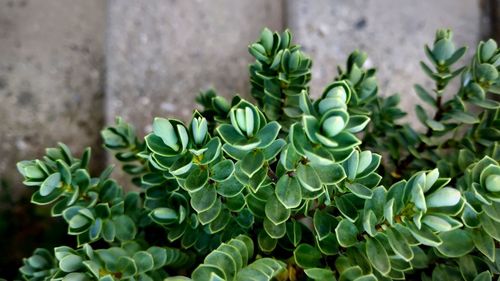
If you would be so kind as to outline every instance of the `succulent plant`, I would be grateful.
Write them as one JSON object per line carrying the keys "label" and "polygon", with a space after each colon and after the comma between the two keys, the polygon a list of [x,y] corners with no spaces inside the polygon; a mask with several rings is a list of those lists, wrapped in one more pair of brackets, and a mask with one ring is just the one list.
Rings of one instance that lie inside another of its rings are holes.
{"label": "succulent plant", "polygon": [[[33,189],[32,203],[52,205],[52,216],[62,216],[68,224],[68,233],[77,237],[77,247],[59,246],[52,251],[37,249],[20,270],[25,280],[164,280],[168,281],[245,280],[497,280],[500,274],[499,252],[500,232],[500,105],[490,94],[500,94],[500,50],[492,39],[480,43],[470,64],[462,67],[454,66],[466,52],[466,47],[456,48],[450,30],[438,30],[432,47],[426,46],[425,51],[430,63],[421,63],[423,70],[436,84],[432,91],[416,84],[415,92],[432,110],[417,105],[416,112],[426,131],[420,132],[401,120],[405,113],[398,107],[399,95],[379,96],[375,69],[364,69],[366,53],[354,51],[317,100],[310,98],[308,84],[311,77],[311,60],[292,41],[291,32],[276,33],[264,28],[258,41],[248,47],[256,62],[250,66],[251,93],[258,105],[236,96],[229,102],[212,90],[201,93],[197,100],[203,107],[187,124],[175,119],[154,118],[152,132],[140,141],[131,125],[118,118],[116,124],[101,131],[105,146],[112,151],[139,189],[127,192],[110,177],[110,167],[94,178],[88,171],[90,148],[79,159],[63,144],[47,150],[44,158],[17,163],[26,185]],[[458,91],[445,101],[444,93],[453,90],[447,86],[454,80],[460,80]]]}

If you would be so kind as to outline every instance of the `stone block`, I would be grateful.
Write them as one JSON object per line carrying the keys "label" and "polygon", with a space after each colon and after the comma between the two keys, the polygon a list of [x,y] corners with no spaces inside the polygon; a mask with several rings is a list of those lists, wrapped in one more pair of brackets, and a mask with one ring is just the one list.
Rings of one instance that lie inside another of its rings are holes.
{"label": "stone block", "polygon": [[115,116],[121,116],[126,120],[136,125],[140,134],[149,131],[154,116],[173,117],[188,120],[195,106],[195,98],[201,89],[215,88],[222,95],[230,97],[237,93],[248,96],[250,86],[248,79],[248,65],[252,59],[247,50],[248,44],[258,38],[262,28],[267,26],[273,29],[282,29],[282,10],[281,1],[252,0],[236,1],[229,0],[201,1],[155,0],[149,1],[111,0],[109,6],[107,65],[108,122],[113,122]]}
{"label": "stone block", "polygon": [[0,177],[11,184],[20,185],[20,178],[16,170],[16,161],[43,157],[45,147],[55,146],[58,141],[64,142],[76,152],[80,154],[85,146],[94,146],[96,156],[94,164],[99,162],[99,150],[101,146],[97,145],[99,128],[103,125],[103,67],[105,18],[106,2],[99,0],[65,1],[59,0],[35,1],[31,0],[0,0]]}
{"label": "stone block", "polygon": [[[469,54],[473,52],[480,38],[482,17],[479,1],[463,0],[442,0],[438,1],[426,0],[419,1],[379,0],[356,0],[350,1],[332,0],[306,1],[292,0],[286,2],[287,26],[295,33],[295,39],[313,59],[312,93],[317,97],[336,74],[336,65],[344,65],[349,53],[355,49],[366,51],[369,57],[368,65],[377,67],[381,94],[385,95],[397,92],[401,94],[402,106],[412,113],[417,98],[412,85],[418,83],[431,86],[430,81],[420,69],[419,61],[425,59],[423,44],[432,44],[435,32],[439,28],[452,28],[458,47],[465,44],[470,47]],[[414,119],[415,115],[410,112],[410,119]]]}

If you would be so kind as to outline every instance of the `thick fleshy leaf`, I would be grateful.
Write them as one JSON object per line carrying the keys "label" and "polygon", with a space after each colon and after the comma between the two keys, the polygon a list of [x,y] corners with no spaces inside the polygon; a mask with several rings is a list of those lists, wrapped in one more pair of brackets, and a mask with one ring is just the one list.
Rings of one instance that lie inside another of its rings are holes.
{"label": "thick fleshy leaf", "polygon": [[299,181],[304,188],[308,190],[313,192],[317,191],[321,189],[322,185],[320,178],[313,167],[309,165],[299,165],[297,168],[296,173],[298,181]]}
{"label": "thick fleshy leaf", "polygon": [[493,239],[483,230],[479,228],[477,229],[473,229],[470,233],[475,246],[475,247],[489,259],[493,262],[494,261],[495,261],[496,254],[495,247],[495,243]]}
{"label": "thick fleshy leaf", "polygon": [[366,242],[366,252],[368,259],[375,269],[377,269],[381,274],[386,275],[391,269],[391,267],[388,255],[383,245],[375,238],[368,238]]}
{"label": "thick fleshy leaf", "polygon": [[264,221],[263,225],[264,229],[269,236],[274,239],[278,239],[283,237],[286,233],[286,224],[284,223],[279,224],[275,224],[270,220],[266,218]]}
{"label": "thick fleshy leaf", "polygon": [[194,192],[204,187],[208,180],[209,176],[209,171],[205,167],[195,166],[194,165],[194,169],[191,170],[184,184],[185,188],[190,192]]}
{"label": "thick fleshy leaf", "polygon": [[441,245],[443,241],[427,227],[424,225],[419,229],[412,223],[408,223],[407,225],[410,232],[414,237],[416,239],[421,243],[428,246],[435,247]]}
{"label": "thick fleshy leaf", "polygon": [[231,197],[235,196],[241,192],[244,188],[244,186],[237,180],[235,176],[233,176],[228,179],[224,181],[217,183],[217,192],[221,195],[225,197]]}
{"label": "thick fleshy leaf", "polygon": [[342,219],[344,220],[341,220],[337,227],[336,226],[335,232],[338,241],[341,246],[347,248],[352,246],[357,243],[357,239],[358,231],[357,227],[353,223],[346,219]]}
{"label": "thick fleshy leaf", "polygon": [[116,236],[119,240],[126,241],[134,239],[137,232],[137,229],[134,222],[133,221],[129,216],[125,215],[121,215],[113,219],[116,231]]}
{"label": "thick fleshy leaf", "polygon": [[471,236],[467,231],[460,229],[456,229],[446,232],[440,233],[439,236],[443,243],[438,246],[437,248],[440,253],[448,257],[459,257],[464,255],[468,253],[474,249],[474,245],[473,240]]}
{"label": "thick fleshy leaf", "polygon": [[199,213],[207,210],[211,208],[215,203],[217,199],[217,193],[214,187],[209,185],[204,188],[202,188],[190,194],[191,198],[190,203],[191,203],[191,207]]}
{"label": "thick fleshy leaf", "polygon": [[450,187],[446,187],[437,191],[426,197],[426,203],[428,208],[441,207],[454,206],[460,202],[461,196],[460,192],[456,189]]}
{"label": "thick fleshy leaf", "polygon": [[77,270],[83,267],[83,261],[82,257],[72,254],[68,254],[70,255],[67,255],[59,261],[59,268],[64,272],[72,272]]}
{"label": "thick fleshy leaf", "polygon": [[492,219],[487,215],[487,214],[484,213],[480,214],[480,218],[481,224],[484,230],[493,238],[498,241],[500,241],[500,224]]}
{"label": "thick fleshy leaf", "polygon": [[251,177],[261,169],[265,162],[265,158],[264,153],[260,150],[257,150],[249,152],[248,153],[241,161],[240,169],[249,177]]}
{"label": "thick fleshy leaf", "polygon": [[304,272],[308,277],[314,280],[320,281],[325,280],[335,280],[334,273],[332,270],[324,268],[308,268],[310,269],[305,269]]}
{"label": "thick fleshy leaf", "polygon": [[46,196],[52,193],[56,188],[60,188],[62,184],[61,179],[61,174],[59,173],[54,173],[47,177],[43,182],[40,187],[39,191],[41,196]]}
{"label": "thick fleshy leaf", "polygon": [[153,126],[153,130],[154,134],[162,139],[164,144],[176,151],[179,150],[178,138],[174,128],[170,121],[164,118],[160,118],[158,117],[154,119]]}
{"label": "thick fleshy leaf", "polygon": [[322,257],[321,253],[314,247],[308,244],[301,244],[295,249],[294,253],[294,257],[295,261],[300,267],[305,268],[310,268],[317,267],[320,263],[320,261]]}
{"label": "thick fleshy leaf", "polygon": [[363,199],[371,199],[373,195],[373,194],[372,190],[361,184],[357,183],[353,183],[351,184],[347,183],[346,186],[352,193],[359,197]]}
{"label": "thick fleshy leaf", "polygon": [[279,132],[281,128],[281,126],[278,122],[274,121],[267,124],[257,133],[256,137],[260,140],[259,147],[260,149],[266,148],[270,145],[271,145],[278,135]]}
{"label": "thick fleshy leaf", "polygon": [[284,223],[290,217],[291,211],[284,206],[277,197],[273,194],[267,201],[266,203],[265,210],[266,217],[272,222],[277,225],[280,224]]}
{"label": "thick fleshy leaf", "polygon": [[153,210],[150,216],[156,221],[162,224],[164,223],[167,224],[175,222],[178,220],[178,213],[173,210],[169,208],[158,208],[154,210]]}
{"label": "thick fleshy leaf", "polygon": [[413,257],[413,253],[406,239],[405,238],[397,229],[393,228],[387,228],[385,232],[386,233],[389,244],[396,254],[400,257],[406,261],[410,261]]}
{"label": "thick fleshy leaf", "polygon": [[273,251],[276,247],[277,243],[277,239],[275,239],[269,236],[264,230],[260,231],[257,238],[259,247],[263,252],[269,252]]}
{"label": "thick fleshy leaf", "polygon": [[350,116],[349,121],[346,127],[347,131],[351,132],[352,133],[356,133],[360,132],[365,129],[365,128],[368,124],[370,120],[370,118],[366,116],[360,115],[356,115],[358,116]]}
{"label": "thick fleshy leaf", "polygon": [[336,183],[340,181],[346,177],[344,170],[340,164],[334,163],[332,163],[328,165],[312,165],[316,172],[320,178],[321,182],[325,184],[332,184]]}
{"label": "thick fleshy leaf", "polygon": [[234,170],[234,163],[230,160],[226,160],[228,159],[222,161],[211,167],[210,172],[211,173],[210,178],[216,181],[223,181],[227,179],[233,174]]}
{"label": "thick fleshy leaf", "polygon": [[291,177],[287,175],[283,175],[277,182],[275,191],[277,199],[287,208],[290,209],[295,208],[299,206],[302,200],[302,194],[300,185],[296,177]]}
{"label": "thick fleshy leaf", "polygon": [[286,225],[286,234],[290,242],[295,246],[297,246],[300,242],[302,238],[302,229],[301,224],[294,220],[290,221],[292,222],[287,222]]}

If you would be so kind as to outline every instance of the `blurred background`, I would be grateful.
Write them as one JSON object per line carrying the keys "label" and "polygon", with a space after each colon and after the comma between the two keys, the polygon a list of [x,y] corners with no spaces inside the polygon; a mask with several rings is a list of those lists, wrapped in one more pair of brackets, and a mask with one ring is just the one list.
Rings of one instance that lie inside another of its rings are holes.
{"label": "blurred background", "polygon": [[469,45],[473,50],[479,40],[491,37],[498,39],[500,35],[500,0],[316,0],[213,0],[209,1],[153,0],[143,1],[121,0],[0,0],[0,254],[0,277],[13,279],[23,256],[29,256],[35,247],[75,243],[64,235],[67,227],[59,221],[50,218],[46,208],[29,206],[29,189],[22,186],[14,164],[20,160],[41,158],[45,147],[55,146],[58,141],[65,142],[77,155],[87,146],[93,146],[93,168],[96,172],[110,161],[101,146],[99,132],[102,127],[113,122],[115,116],[121,116],[127,121],[133,123],[141,134],[149,130],[153,116],[173,116],[187,120],[195,106],[194,99],[200,89],[214,88],[227,98],[237,93],[248,97],[249,89],[247,66],[251,60],[246,47],[258,37],[262,28],[266,26],[274,30],[292,29],[294,38],[313,59],[312,94],[317,96],[335,74],[337,65],[343,65],[349,53],[356,48],[366,51],[370,57],[368,64],[377,67],[381,94],[401,93],[404,107],[412,112],[416,99],[412,84],[427,82],[417,63],[424,58],[423,45],[432,43],[435,30],[444,27],[453,29],[457,45]]}

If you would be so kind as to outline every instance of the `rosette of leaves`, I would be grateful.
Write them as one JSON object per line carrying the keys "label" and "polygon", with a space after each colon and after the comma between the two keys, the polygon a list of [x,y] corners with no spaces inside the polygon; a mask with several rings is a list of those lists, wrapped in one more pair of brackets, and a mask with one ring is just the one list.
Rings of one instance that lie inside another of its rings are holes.
{"label": "rosette of leaves", "polygon": [[292,38],[291,33],[287,30],[280,34],[265,28],[262,32],[259,41],[254,43],[249,46],[249,53],[256,58],[256,62],[250,66],[251,95],[256,99],[258,104],[262,109],[267,118],[271,120],[275,120],[300,117],[300,111],[298,107],[299,95],[304,90],[309,90],[307,85],[311,78],[311,68],[312,64],[311,59],[300,50],[300,46],[291,44]]}
{"label": "rosette of leaves", "polygon": [[[53,204],[53,215],[63,217],[68,224],[68,233],[77,235],[76,249],[63,246],[54,249],[54,255],[38,249],[20,271],[27,280],[53,279],[148,280],[339,280],[493,280],[500,272],[497,256],[500,233],[499,105],[485,94],[496,91],[497,81],[491,66],[497,71],[499,49],[490,41],[480,44],[471,64],[466,67],[454,67],[466,48],[455,49],[450,31],[438,30],[432,47],[425,47],[432,66],[422,64],[423,69],[435,82],[434,96],[421,86],[415,86],[418,95],[435,110],[430,116],[422,107],[417,107],[417,114],[427,129],[421,132],[399,122],[404,113],[398,106],[399,96],[378,97],[374,69],[363,69],[366,54],[356,51],[349,56],[346,69],[339,68],[339,74],[318,99],[309,98],[307,83],[310,77],[310,60],[291,44],[289,31],[279,35],[264,29],[258,42],[250,46],[250,51],[258,60],[251,67],[252,92],[258,105],[236,96],[230,103],[212,91],[203,92],[197,100],[205,107],[186,124],[176,119],[154,118],[152,132],[145,137],[144,144],[136,138],[131,126],[120,119],[102,133],[106,146],[115,152],[119,161],[136,165],[131,171],[141,189],[127,193],[109,177],[110,168],[97,177],[91,177],[87,171],[90,150],[80,158],[73,157],[65,145],[49,150],[43,160],[23,161],[17,165],[27,185],[34,189],[32,201],[39,204]],[[452,80],[458,77],[462,80],[458,92],[447,101],[442,98]],[[484,99],[476,91],[478,86],[485,92]]]}
{"label": "rosette of leaves", "polygon": [[369,121],[369,118],[363,115],[350,115],[347,110],[347,105],[351,97],[351,89],[345,81],[331,83],[324,91],[322,98],[313,103],[305,93],[302,93],[300,107],[303,113],[301,122],[293,124],[290,130],[290,138],[295,150],[301,155],[305,156],[313,162],[328,164],[326,163],[343,162],[361,142],[354,134],[362,131]]}
{"label": "rosette of leaves", "polygon": [[348,110],[353,113],[366,115],[370,115],[372,112],[365,107],[369,105],[377,98],[378,87],[378,83],[376,79],[376,71],[374,68],[364,69],[363,67],[367,58],[367,53],[357,50],[356,50],[348,56],[345,69],[342,69],[339,65],[338,70],[339,75],[335,79],[348,82],[352,89],[353,90],[350,98],[348,102],[349,104]]}

